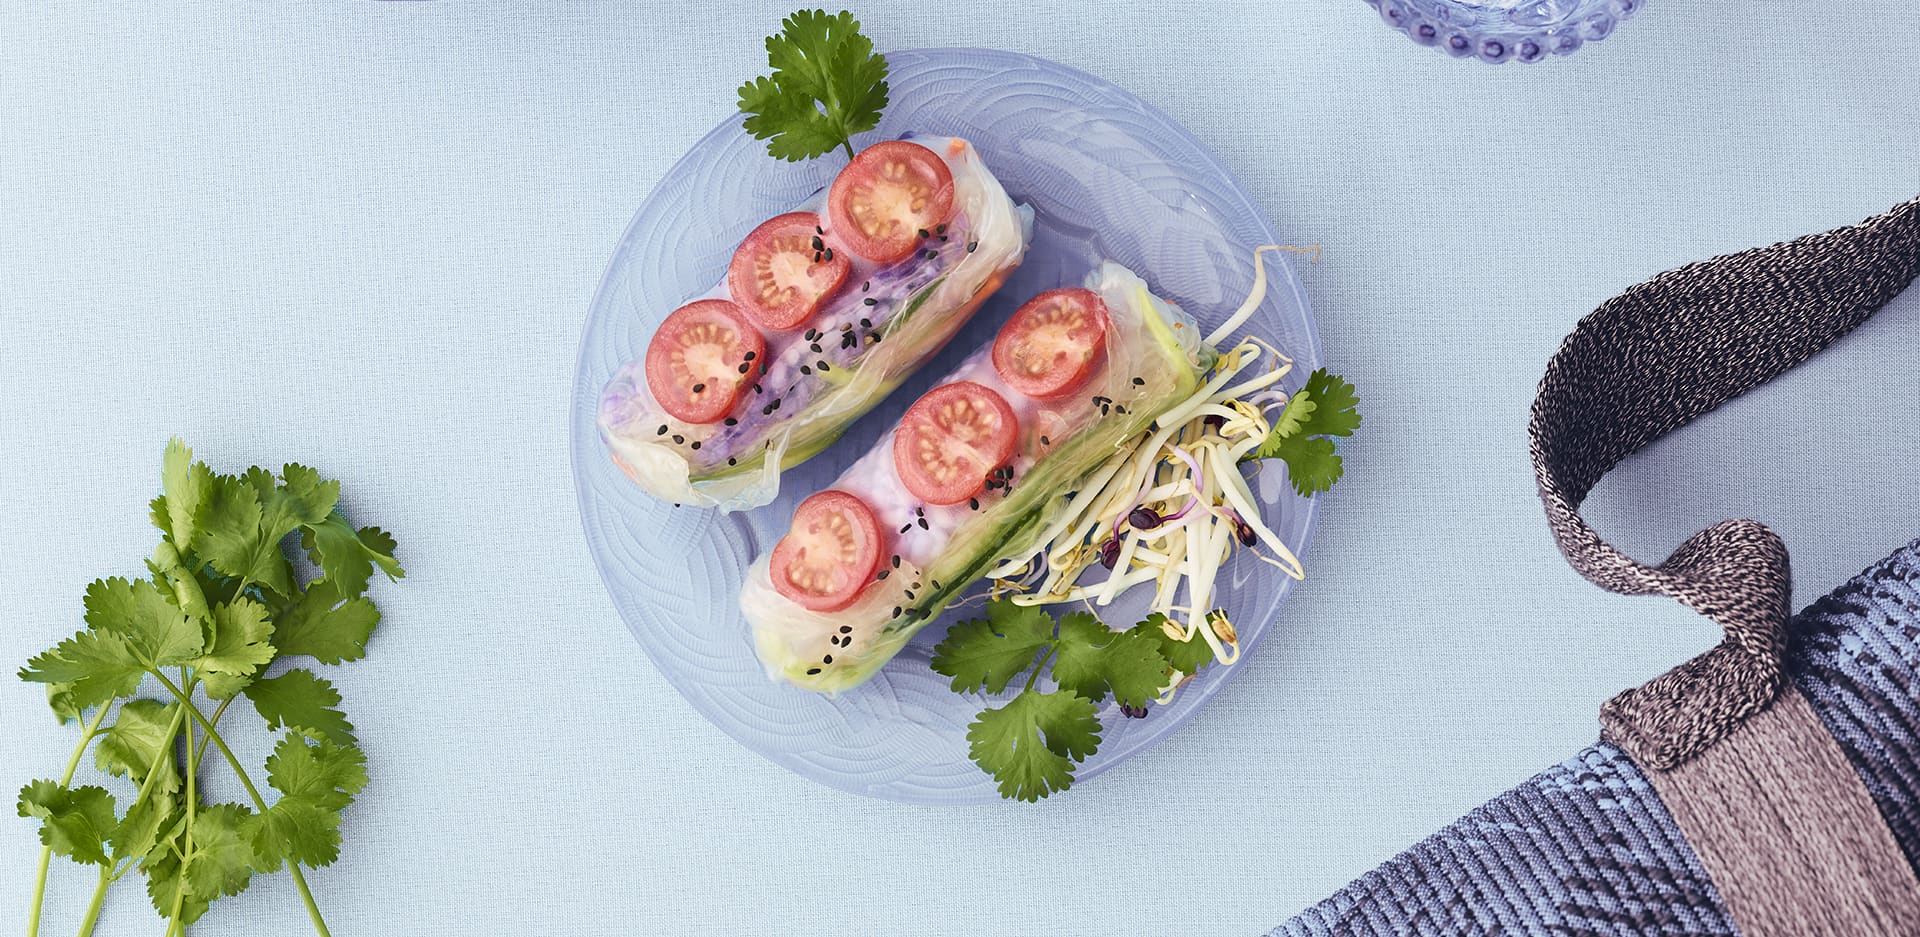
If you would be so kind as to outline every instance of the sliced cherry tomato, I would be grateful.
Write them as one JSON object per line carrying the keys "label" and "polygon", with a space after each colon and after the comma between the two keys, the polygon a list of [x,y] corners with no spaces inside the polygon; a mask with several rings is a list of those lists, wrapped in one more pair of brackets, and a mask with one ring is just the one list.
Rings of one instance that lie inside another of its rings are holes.
{"label": "sliced cherry tomato", "polygon": [[1089,289],[1056,289],[1039,294],[1019,308],[999,332],[993,346],[992,359],[999,376],[1018,392],[1037,399],[1055,399],[1070,394],[1084,385],[1103,358],[1110,322],[1107,307],[1099,295]]}
{"label": "sliced cherry tomato", "polygon": [[742,241],[729,264],[727,279],[732,296],[750,318],[766,330],[788,330],[802,325],[842,287],[851,267],[850,259],[827,243],[819,231],[820,219],[811,212],[795,212],[777,216],[761,224]]}
{"label": "sliced cherry tomato", "polygon": [[644,368],[650,393],[671,416],[688,423],[701,424],[716,422],[730,412],[744,387],[750,383],[750,363],[766,355],[765,340],[735,303],[715,298],[692,302],[671,313],[655,333],[647,349]]}
{"label": "sliced cherry tomato", "polygon": [[806,499],[797,507],[788,534],[777,543],[770,560],[770,577],[777,592],[805,608],[814,611],[837,611],[853,603],[864,586],[873,581],[882,553],[881,529],[872,509],[857,496],[840,490],[825,490]]}
{"label": "sliced cherry tomato", "polygon": [[936,387],[913,404],[902,417],[894,441],[894,461],[899,478],[913,495],[931,504],[944,505],[962,502],[984,490],[988,475],[1006,464],[1015,450],[1018,429],[1016,416],[1006,400],[993,390],[976,382],[962,381]]}
{"label": "sliced cherry tomato", "polygon": [[950,169],[938,155],[922,145],[905,141],[884,141],[861,151],[837,176],[829,192],[828,205],[833,234],[859,256],[878,263],[891,263],[908,257],[918,248],[924,236],[949,218],[954,204],[954,184]]}

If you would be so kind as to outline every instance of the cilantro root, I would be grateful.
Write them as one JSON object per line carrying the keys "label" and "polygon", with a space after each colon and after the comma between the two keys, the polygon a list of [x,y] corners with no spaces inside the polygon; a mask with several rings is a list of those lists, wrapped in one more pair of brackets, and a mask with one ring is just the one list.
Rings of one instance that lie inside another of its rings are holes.
{"label": "cilantro root", "polygon": [[[78,933],[89,937],[110,886],[137,869],[169,935],[180,934],[218,899],[244,891],[255,875],[285,870],[297,888],[316,934],[331,937],[300,867],[325,867],[338,857],[340,814],[366,784],[365,764],[331,683],[308,669],[274,667],[281,658],[305,655],[327,665],[360,658],[379,616],[365,590],[376,569],[393,581],[403,577],[391,537],[376,528],[353,528],[338,506],[340,485],[303,466],[288,464],[278,473],[255,467],[235,477],[216,473],[176,439],[166,447],[160,495],[149,513],[164,537],[147,562],[148,579],[98,579],[86,589],[84,629],[30,660],[19,677],[47,685],[49,706],[60,721],[81,721],[82,734],[60,779],[31,781],[18,793],[18,814],[39,822],[42,847],[26,937],[38,937],[46,879],[54,853],[98,869],[98,881]],[[270,804],[217,728],[229,705],[244,697],[282,737],[266,764],[267,782],[279,796]],[[203,802],[198,770],[209,747],[218,750],[248,795],[249,804]],[[90,745],[99,769],[137,789],[123,812],[105,786],[72,786],[78,765]],[[318,573],[302,584],[287,554],[296,540]],[[161,700],[136,695],[150,683],[165,691]]]}

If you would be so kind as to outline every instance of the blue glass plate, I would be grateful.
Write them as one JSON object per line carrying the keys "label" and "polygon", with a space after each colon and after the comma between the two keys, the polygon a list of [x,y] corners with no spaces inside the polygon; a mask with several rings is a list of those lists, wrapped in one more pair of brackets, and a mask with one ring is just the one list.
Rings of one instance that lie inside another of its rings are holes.
{"label": "blue glass plate", "polygon": [[[1104,256],[1125,263],[1211,328],[1241,303],[1252,281],[1251,247],[1277,242],[1277,233],[1213,155],[1168,117],[1111,83],[1042,59],[991,50],[940,49],[890,52],[892,102],[880,127],[853,142],[857,146],[915,131],[970,138],[1011,195],[1037,209],[1036,235],[1026,261],[943,353],[822,455],[787,473],[779,499],[756,511],[729,515],[659,504],[614,468],[594,427],[598,392],[620,363],[642,355],[656,323],[686,298],[718,281],[739,238],[760,221],[795,205],[829,182],[844,156],[793,164],[776,161],[729,116],[672,167],[640,208],[615,251],[584,328],[572,403],[572,453],[579,503],[588,544],[618,611],[664,677],[715,725],[754,751],[806,777],[855,793],[917,803],[956,804],[998,800],[993,782],[968,760],[965,728],[986,701],[954,694],[928,666],[932,649],[950,624],[979,611],[965,602],[929,626],[869,683],[831,699],[767,680],[735,602],[743,574],[755,556],[782,536],[796,502],[827,484],[880,436],[930,383],[991,337],[1021,300],[1045,289],[1076,283]],[[1144,719],[1125,719],[1109,701],[1100,751],[1076,772],[1083,783],[1183,724],[1235,671],[1215,666]],[[1269,259],[1270,292],[1248,327],[1297,358],[1294,387],[1320,362],[1320,347],[1304,293],[1285,258]],[[1293,581],[1268,564],[1240,556],[1223,572],[1219,595],[1250,654],[1276,618]],[[1315,514],[1314,502],[1294,495],[1275,471],[1258,478],[1266,521],[1303,556]],[[1107,621],[1131,625],[1149,597],[1138,593],[1112,605]]]}

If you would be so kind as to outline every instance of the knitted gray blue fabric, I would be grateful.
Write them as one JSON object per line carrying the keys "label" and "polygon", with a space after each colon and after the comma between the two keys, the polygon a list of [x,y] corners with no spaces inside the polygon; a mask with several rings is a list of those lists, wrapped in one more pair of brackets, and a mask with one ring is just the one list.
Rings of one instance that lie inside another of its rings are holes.
{"label": "knitted gray blue fabric", "polygon": [[[1271,932],[1271,937],[1331,937],[1335,935],[1564,935],[1568,937],[1638,937],[1642,935],[1734,936],[1737,932],[1715,888],[1641,771],[1617,749],[1602,743],[1508,791]],[[1807,608],[1792,622],[1788,673],[1842,747],[1911,864],[1920,856],[1920,541],[1914,542]]]}

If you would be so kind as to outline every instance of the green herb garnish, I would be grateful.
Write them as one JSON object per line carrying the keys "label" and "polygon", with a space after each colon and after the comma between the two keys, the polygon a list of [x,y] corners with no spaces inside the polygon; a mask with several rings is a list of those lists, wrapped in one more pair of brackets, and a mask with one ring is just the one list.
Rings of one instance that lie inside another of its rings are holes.
{"label": "green herb garnish", "polygon": [[[165,451],[162,495],[152,502],[151,517],[164,536],[148,563],[148,579],[98,579],[85,590],[85,629],[29,661],[20,678],[45,685],[57,718],[81,721],[84,731],[61,779],[31,781],[18,794],[19,814],[40,821],[43,850],[27,934],[37,936],[48,858],[54,852],[98,869],[98,883],[80,934],[90,934],[109,886],[137,868],[170,935],[182,934],[216,899],[243,891],[254,875],[287,869],[318,934],[329,934],[300,868],[326,866],[338,857],[340,813],[367,782],[365,764],[332,684],[303,667],[265,674],[281,658],[302,655],[330,664],[359,659],[380,614],[363,594],[374,569],[400,579],[392,538],[377,528],[353,528],[338,507],[339,485],[300,465],[287,464],[279,474],[257,467],[235,477],[214,472],[177,439]],[[224,712],[244,696],[273,729],[287,729],[265,764],[265,782],[278,796],[270,805],[218,729]],[[210,803],[199,788],[199,768],[211,744],[248,792],[249,803]],[[113,793],[98,785],[73,786],[73,775],[87,747],[95,741],[95,764],[135,789],[123,813]],[[283,544],[295,534],[320,575],[300,584]],[[159,700],[134,695],[150,684],[163,693]]]}
{"label": "green herb garnish", "polygon": [[781,33],[765,39],[772,76],[760,76],[742,85],[738,93],[744,128],[756,139],[767,140],[770,154],[783,160],[800,161],[821,156],[839,146],[852,158],[851,136],[875,128],[888,101],[887,66],[884,56],[874,53],[871,40],[859,32],[860,25],[848,11],[830,15],[821,10],[801,10],[784,19]]}
{"label": "green herb garnish", "polygon": [[1290,396],[1282,413],[1274,420],[1271,432],[1258,448],[1244,457],[1242,461],[1279,457],[1287,466],[1289,478],[1295,490],[1302,496],[1328,490],[1343,476],[1343,465],[1330,436],[1348,437],[1363,420],[1357,410],[1358,401],[1354,385],[1320,367],[1311,373],[1302,389]]}
{"label": "green herb garnish", "polygon": [[[1110,693],[1127,711],[1141,711],[1167,687],[1214,659],[1209,644],[1197,636],[1183,641],[1166,632],[1164,616],[1155,616],[1127,631],[1113,632],[1091,613],[1073,611],[1056,621],[1042,609],[995,598],[987,603],[985,618],[956,623],[936,648],[931,669],[950,678],[954,692],[1002,693],[1021,673],[1029,673],[1023,689],[1006,705],[986,708],[968,727],[971,759],[999,782],[1001,796],[1031,802],[1071,787],[1074,767],[1096,751],[1102,736],[1097,707]],[[1049,692],[1036,689],[1042,671],[1050,666],[1057,688]]]}

